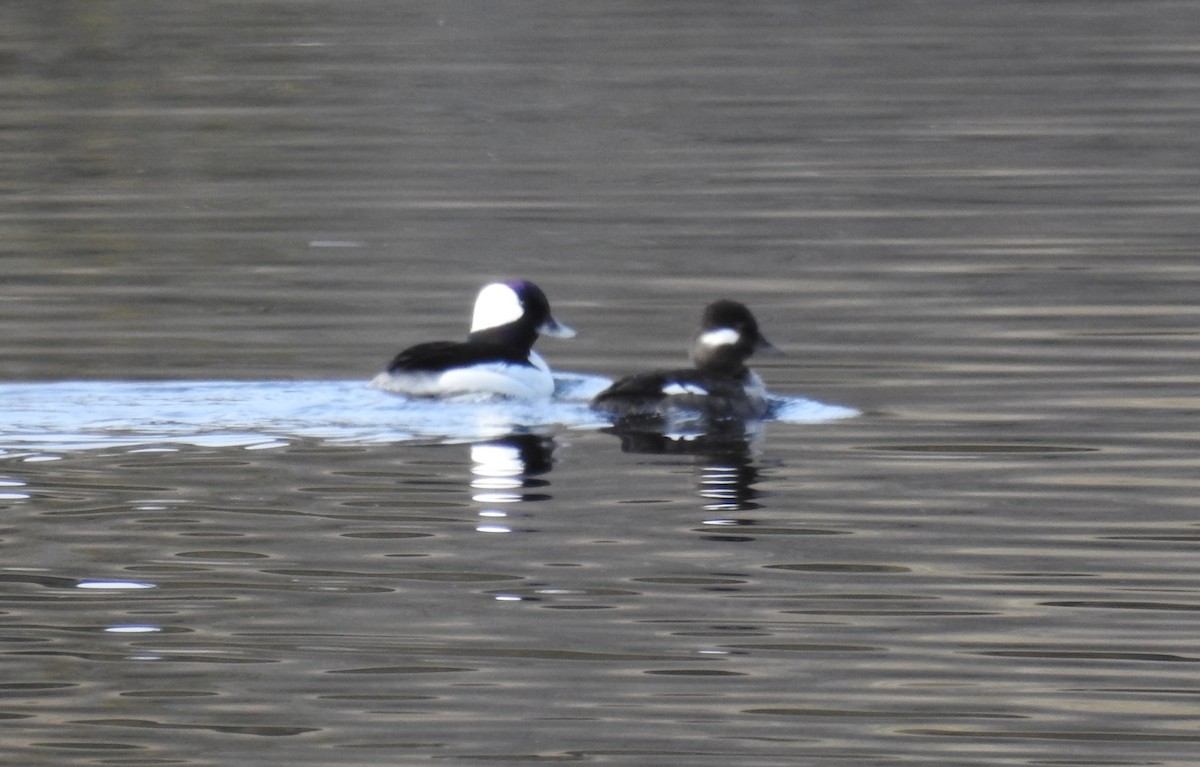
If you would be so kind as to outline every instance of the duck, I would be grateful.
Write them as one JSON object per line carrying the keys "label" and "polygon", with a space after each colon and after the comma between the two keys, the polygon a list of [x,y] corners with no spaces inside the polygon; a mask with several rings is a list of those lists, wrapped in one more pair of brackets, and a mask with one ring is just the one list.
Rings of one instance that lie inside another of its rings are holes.
{"label": "duck", "polygon": [[642,372],[619,379],[592,399],[590,407],[621,422],[668,419],[691,416],[710,421],[761,419],[769,413],[771,402],[762,379],[745,365],[746,360],[755,353],[777,355],[783,353],[764,337],[752,312],[742,303],[725,298],[706,305],[690,354],[693,367]]}
{"label": "duck", "polygon": [[470,330],[465,342],[435,341],[417,344],[402,351],[371,382],[371,386],[393,393],[430,398],[503,398],[531,401],[546,400],[554,394],[555,382],[548,364],[532,347],[540,335],[570,339],[576,332],[552,316],[549,302],[544,292],[533,282],[521,279],[487,284],[479,291],[474,306]]}

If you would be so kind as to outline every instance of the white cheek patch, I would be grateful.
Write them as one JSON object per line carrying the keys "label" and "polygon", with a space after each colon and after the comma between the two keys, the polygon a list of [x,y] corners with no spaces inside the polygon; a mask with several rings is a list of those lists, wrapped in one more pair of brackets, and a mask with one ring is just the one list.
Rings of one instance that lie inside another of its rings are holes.
{"label": "white cheek patch", "polygon": [[708,394],[707,390],[698,385],[674,382],[664,386],[661,390],[664,395],[673,396],[686,394],[704,396]]}
{"label": "white cheek patch", "polygon": [[713,347],[737,344],[741,339],[741,335],[735,330],[728,328],[721,328],[703,333],[699,338],[699,342],[708,347]]}
{"label": "white cheek patch", "polygon": [[523,317],[524,309],[516,292],[508,286],[500,283],[494,283],[484,287],[476,299],[470,332],[474,332],[508,324]]}

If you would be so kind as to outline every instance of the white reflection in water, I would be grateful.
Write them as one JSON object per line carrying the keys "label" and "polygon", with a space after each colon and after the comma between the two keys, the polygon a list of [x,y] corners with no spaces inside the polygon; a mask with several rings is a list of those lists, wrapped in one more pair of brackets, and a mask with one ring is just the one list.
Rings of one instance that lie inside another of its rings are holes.
{"label": "white reflection in water", "polygon": [[156,588],[156,584],[133,581],[104,581],[98,580],[94,581],[87,580],[77,583],[76,588],[82,589],[105,590],[130,590],[149,589]]}
{"label": "white reflection in water", "polygon": [[550,497],[543,492],[531,493],[529,489],[548,487],[549,481],[537,477],[550,473],[553,463],[554,440],[549,436],[526,433],[514,433],[498,439],[474,443],[470,449],[472,479],[470,483],[472,490],[485,490],[472,493],[473,500],[485,506],[477,514],[484,519],[474,528],[480,533],[493,533],[531,532],[531,530],[514,527],[507,521],[519,514],[492,506],[544,500]]}
{"label": "white reflection in water", "polygon": [[[472,474],[487,479],[472,481],[472,487],[505,487],[520,486],[520,479],[514,479],[525,471],[525,464],[518,445],[502,441],[472,445],[470,453],[473,463]],[[492,480],[494,484],[488,484],[488,479]]]}
{"label": "white reflection in water", "polygon": [[27,483],[21,480],[5,478],[0,478],[0,500],[21,500],[30,498],[30,494],[25,492],[10,490],[5,490],[2,488],[11,488],[24,487]]}
{"label": "white reflection in water", "polygon": [[473,500],[482,503],[513,503],[523,500],[523,496],[519,493],[486,492],[488,493],[478,493],[473,496]]}

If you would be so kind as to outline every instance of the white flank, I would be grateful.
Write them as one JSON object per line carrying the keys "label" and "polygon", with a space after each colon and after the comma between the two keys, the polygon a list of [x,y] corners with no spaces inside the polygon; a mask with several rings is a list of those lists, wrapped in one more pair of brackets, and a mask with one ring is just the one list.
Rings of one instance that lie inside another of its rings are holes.
{"label": "white flank", "polygon": [[482,393],[505,396],[525,400],[535,400],[548,399],[554,392],[554,382],[548,372],[522,365],[495,363],[445,371],[439,378],[440,389],[445,392]]}
{"label": "white flank", "polygon": [[674,382],[667,385],[662,388],[662,393],[666,395],[684,395],[686,394],[704,396],[708,394],[707,390],[700,386],[693,384],[683,384]]}
{"label": "white flank", "polygon": [[549,399],[553,395],[555,383],[544,360],[535,353],[531,353],[530,360],[534,367],[497,362],[447,370],[442,372],[396,373],[382,372],[372,380],[371,385],[383,390],[416,396],[448,396],[476,394],[490,396],[501,396],[530,401]]}
{"label": "white flank", "polygon": [[741,335],[737,331],[730,328],[721,328],[703,333],[699,338],[700,343],[706,346],[711,347],[736,344],[741,339]]}
{"label": "white flank", "polygon": [[475,302],[471,328],[471,333],[508,324],[522,317],[524,313],[520,298],[513,289],[503,283],[494,283],[486,286],[481,290]]}

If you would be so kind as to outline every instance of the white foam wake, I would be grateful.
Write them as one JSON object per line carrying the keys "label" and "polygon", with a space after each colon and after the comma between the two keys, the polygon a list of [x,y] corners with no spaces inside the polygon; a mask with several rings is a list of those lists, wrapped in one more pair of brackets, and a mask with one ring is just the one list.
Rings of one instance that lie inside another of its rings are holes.
{"label": "white foam wake", "polygon": [[[61,450],[168,443],[208,446],[275,446],[300,437],[347,443],[378,443],[428,439],[458,442],[493,438],[517,432],[563,427],[578,429],[597,429],[608,423],[587,406],[591,397],[609,383],[602,377],[556,373],[556,398],[544,403],[495,400],[440,400],[409,398],[371,388],[362,381],[198,381],[142,382],[102,381],[0,384],[0,452],[35,448]],[[804,399],[778,398],[774,419],[794,423],[812,423],[851,416],[857,411]]]}

